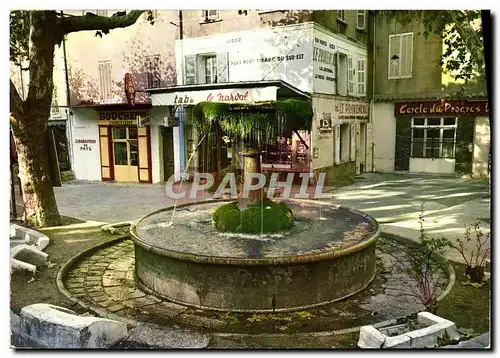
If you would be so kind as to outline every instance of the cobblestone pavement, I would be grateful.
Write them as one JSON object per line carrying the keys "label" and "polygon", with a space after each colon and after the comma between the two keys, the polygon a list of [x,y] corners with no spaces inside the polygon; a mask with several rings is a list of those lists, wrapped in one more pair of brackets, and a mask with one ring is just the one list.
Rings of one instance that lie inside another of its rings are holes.
{"label": "cobblestone pavement", "polygon": [[[397,267],[396,261],[402,262],[401,246],[395,242],[391,245],[379,245],[377,252],[377,276],[370,286],[362,292],[345,300],[308,310],[312,319],[296,316],[296,312],[274,315],[272,322],[256,321],[249,326],[252,321],[252,314],[230,315],[224,312],[215,312],[188,307],[170,302],[148,294],[136,288],[134,284],[134,249],[132,240],[125,240],[90,255],[71,269],[64,280],[64,285],[71,295],[90,305],[131,320],[162,325],[176,325],[193,327],[212,332],[243,332],[264,330],[271,333],[283,333],[290,330],[298,330],[304,332],[343,329],[400,317],[422,310],[422,305],[412,297],[407,296],[411,278]],[[443,277],[445,287],[448,281]]]}

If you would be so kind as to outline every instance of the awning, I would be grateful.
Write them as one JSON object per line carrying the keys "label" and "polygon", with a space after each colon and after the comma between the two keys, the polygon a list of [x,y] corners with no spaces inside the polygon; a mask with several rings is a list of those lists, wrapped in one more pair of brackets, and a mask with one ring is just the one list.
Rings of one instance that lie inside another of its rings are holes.
{"label": "awning", "polygon": [[257,102],[268,101],[274,101],[280,98],[294,98],[298,97],[307,98],[311,98],[308,94],[294,87],[283,81],[277,81],[240,82],[232,83],[201,84],[193,85],[183,85],[164,88],[150,89],[146,90],[151,94],[151,101],[153,106],[194,105],[201,102],[245,103],[249,104]]}

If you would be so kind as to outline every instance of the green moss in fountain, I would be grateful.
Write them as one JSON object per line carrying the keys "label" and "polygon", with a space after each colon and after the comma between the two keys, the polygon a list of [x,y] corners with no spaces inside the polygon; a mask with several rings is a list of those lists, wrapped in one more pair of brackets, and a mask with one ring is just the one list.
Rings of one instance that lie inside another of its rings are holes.
{"label": "green moss in fountain", "polygon": [[[229,232],[255,234],[264,234],[281,233],[290,230],[293,225],[293,217],[291,209],[285,204],[274,202],[264,197],[261,203],[254,205],[249,205],[246,209],[240,210],[238,201],[232,202],[221,206],[214,212],[213,217],[216,228],[222,231]],[[263,224],[261,221],[263,218]]]}

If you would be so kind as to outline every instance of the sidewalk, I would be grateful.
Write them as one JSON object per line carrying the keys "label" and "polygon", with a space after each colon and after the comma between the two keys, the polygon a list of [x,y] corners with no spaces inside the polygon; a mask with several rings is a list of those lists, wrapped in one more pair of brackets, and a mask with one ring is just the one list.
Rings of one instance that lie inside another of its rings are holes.
{"label": "sidewalk", "polygon": [[[328,201],[363,211],[371,215],[379,221],[382,231],[416,239],[419,235],[420,228],[418,220],[423,203],[425,219],[424,226],[428,235],[442,235],[453,240],[459,235],[463,234],[465,224],[471,224],[477,219],[481,219],[481,226],[484,232],[489,232],[490,224],[490,197],[488,181],[479,180],[405,174],[391,174],[365,173],[356,179],[354,184],[343,187],[325,187],[320,200]],[[87,220],[106,222],[110,223],[135,220],[151,212],[174,204],[176,200],[168,199],[165,188],[165,183],[152,184],[91,182],[74,180],[55,188],[57,202],[61,214]],[[197,198],[193,200],[187,198],[178,200],[177,205],[213,198],[210,192],[198,192]],[[459,253],[450,252],[450,259],[461,261]],[[300,191],[300,186],[293,186],[291,198]],[[191,183],[183,183],[183,189],[190,193]],[[308,193],[312,194],[316,188],[308,187]]]}

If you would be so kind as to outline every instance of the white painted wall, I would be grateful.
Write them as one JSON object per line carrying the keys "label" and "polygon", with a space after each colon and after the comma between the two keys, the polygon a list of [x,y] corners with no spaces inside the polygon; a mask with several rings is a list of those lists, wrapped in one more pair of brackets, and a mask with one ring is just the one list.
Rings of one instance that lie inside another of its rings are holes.
{"label": "white painted wall", "polygon": [[488,162],[490,139],[490,125],[488,117],[476,117],[475,120],[474,141],[473,160],[472,177],[477,178],[488,178]]}
{"label": "white painted wall", "polygon": [[[73,155],[71,164],[75,175],[75,179],[82,180],[101,180],[101,168],[98,126],[98,114],[95,110],[86,108],[80,108],[78,109],[73,109],[73,115],[70,123],[72,134],[72,141],[68,144],[72,147]],[[75,142],[79,139],[94,139],[97,143],[87,145],[92,149],[90,151],[80,150],[81,144]]]}
{"label": "white painted wall", "polygon": [[163,124],[163,118],[167,116],[168,112],[167,107],[161,106],[155,106],[150,109],[150,114],[152,118],[150,129],[151,149],[150,147],[151,155],[151,164],[152,182],[156,183],[164,181],[163,143],[163,139],[161,133],[161,127]]}
{"label": "white painted wall", "polygon": [[[159,68],[163,86],[176,84],[174,45],[178,28],[170,23],[178,21],[177,11],[156,11],[158,16],[153,26],[147,19],[147,15],[143,14],[134,25],[125,28],[113,29],[108,34],[101,37],[96,36],[96,31],[81,31],[67,35],[67,58],[69,69],[69,77],[72,105],[77,105],[83,102],[90,103],[101,103],[100,92],[99,61],[111,60],[112,98],[106,103],[126,103],[123,81],[125,73],[131,73],[136,90],[144,90],[147,86],[147,77],[145,73],[146,56],[159,55],[161,59]],[[136,97],[136,102],[149,102],[144,92],[137,92]],[[81,11],[75,10],[69,10],[64,13],[81,16]],[[108,11],[108,16],[112,15],[115,11]]]}
{"label": "white painted wall", "polygon": [[[356,65],[359,58],[365,60],[365,75],[364,81],[366,94],[367,72],[367,50],[364,45],[356,43],[336,34],[335,34],[320,26],[315,23],[313,35],[313,47],[323,50],[333,54],[337,57],[337,52],[353,57],[353,65],[356,70],[354,77],[354,82],[355,96],[364,97],[366,95],[357,95],[358,84],[357,80],[358,78]],[[326,64],[324,61],[314,61],[313,70],[313,91],[316,92],[330,94],[336,94],[336,82],[327,79],[326,77],[335,77],[338,75],[347,78],[347,72],[337,74],[335,66]],[[317,78],[319,75],[325,78]]]}
{"label": "white painted wall", "polygon": [[[206,54],[211,54],[227,52],[229,59],[229,82],[252,81],[281,79],[302,90],[311,92],[312,88],[312,23],[261,29],[249,31],[242,31],[181,40],[176,41],[176,62],[178,77],[178,84],[184,84],[182,67],[185,55]],[[261,58],[271,59],[262,63]],[[278,56],[284,56],[284,60],[280,61]]]}
{"label": "white painted wall", "polygon": [[455,159],[447,158],[410,158],[409,172],[420,173],[446,174],[454,174],[455,168]]}
{"label": "white painted wall", "polygon": [[[334,135],[334,129],[336,125],[345,124],[357,124],[357,132],[359,132],[359,123],[357,119],[351,118],[345,118],[353,106],[364,105],[368,116],[368,103],[360,101],[348,101],[343,98],[327,96],[313,96],[312,101],[314,117],[312,128],[311,142],[312,168],[315,169],[332,166],[334,163],[334,152],[335,148]],[[320,130],[321,121],[326,118],[331,118],[331,127],[330,131]],[[348,140],[344,146],[345,158],[349,157],[349,151],[351,144]],[[356,139],[356,153],[360,151],[360,141]],[[314,148],[318,149],[318,158],[313,158]],[[345,137],[350,140],[350,136]]]}
{"label": "white painted wall", "polygon": [[394,103],[375,103],[373,113],[373,142],[375,143],[373,156],[374,160],[374,171],[379,172],[393,172],[395,169],[395,152],[396,130],[396,119],[394,115]]}

